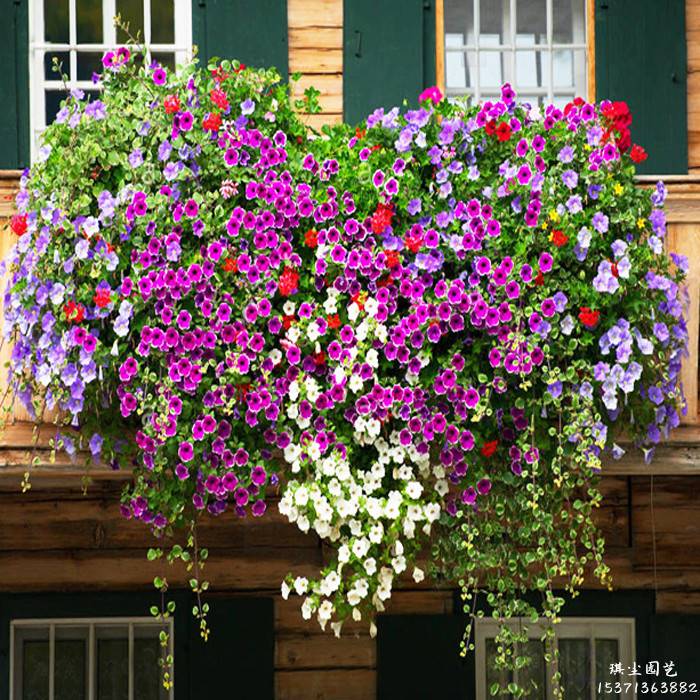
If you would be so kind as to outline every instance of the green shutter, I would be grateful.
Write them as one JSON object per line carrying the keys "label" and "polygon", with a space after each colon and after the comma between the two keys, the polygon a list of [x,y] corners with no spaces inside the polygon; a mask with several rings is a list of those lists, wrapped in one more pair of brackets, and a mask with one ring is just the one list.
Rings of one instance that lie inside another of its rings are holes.
{"label": "green shutter", "polygon": [[206,599],[210,606],[208,621],[211,631],[208,642],[199,639],[197,623],[192,617],[192,639],[189,657],[191,680],[190,699],[209,698],[220,700],[235,700],[247,698],[258,700],[274,700],[274,601],[270,598],[263,598],[242,596],[233,598],[211,597]]}
{"label": "green shutter", "polygon": [[648,160],[639,168],[640,172],[658,174],[687,173],[687,77],[685,15],[685,2],[681,0],[595,0],[595,41],[596,99],[625,100],[631,109],[633,120],[631,132],[633,141],[643,146],[649,154]]}
{"label": "green shutter", "polygon": [[2,22],[0,24],[0,63],[2,70],[0,77],[0,93],[3,97],[3,104],[0,113],[0,169],[14,169],[26,167],[29,163],[29,92],[28,47],[28,0],[0,0]]}
{"label": "green shutter", "polygon": [[[656,679],[658,686],[662,682],[695,683],[695,693],[687,692],[687,697],[691,697],[700,691],[700,646],[698,642],[698,633],[700,629],[700,615],[667,614],[654,616],[651,620],[651,644],[649,660],[659,662],[661,668],[659,677],[644,676],[643,680],[649,683]],[[659,692],[645,696],[651,698],[669,698],[674,696],[671,692],[662,693],[659,686]],[[668,662],[673,662],[673,671],[676,677],[667,677],[663,665]],[[684,697],[678,690],[675,697]]]}
{"label": "green shutter", "polygon": [[193,43],[199,47],[200,59],[204,66],[210,57],[225,59],[237,59],[248,65],[259,68],[275,67],[286,80],[288,72],[287,0],[192,0],[193,20]]}
{"label": "green shutter", "polygon": [[377,653],[377,700],[425,700],[432,697],[441,700],[466,700],[474,697],[474,675],[473,654],[468,654],[464,659],[459,656],[460,643],[465,629],[466,619],[459,615],[383,615],[378,618]]}
{"label": "green shutter", "polygon": [[435,0],[344,0],[344,60],[343,83],[345,120],[356,124],[379,106],[387,108],[401,104],[405,98],[414,106],[417,102],[417,97],[424,88],[435,84]]}

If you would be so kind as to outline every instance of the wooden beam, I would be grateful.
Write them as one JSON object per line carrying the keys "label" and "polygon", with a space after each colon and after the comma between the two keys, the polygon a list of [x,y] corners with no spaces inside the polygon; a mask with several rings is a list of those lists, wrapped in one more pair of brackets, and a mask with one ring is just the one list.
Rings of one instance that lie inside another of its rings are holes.
{"label": "wooden beam", "polygon": [[[191,575],[180,565],[169,566],[162,562],[148,562],[143,548],[102,551],[79,550],[0,552],[0,591],[111,590],[120,590],[150,587],[155,576],[166,576],[172,588],[187,588],[187,582]],[[311,548],[260,547],[250,550],[212,549],[203,576],[211,582],[212,589],[279,591],[280,583],[289,572],[310,578],[317,575],[320,567],[320,550]]]}
{"label": "wooden beam", "polygon": [[596,85],[595,74],[596,68],[595,45],[595,0],[586,0],[586,52],[587,58],[586,62],[587,70],[587,100],[590,102],[595,102],[596,96]]}
{"label": "wooden beam", "polygon": [[436,52],[435,62],[436,70],[436,84],[444,96],[446,93],[445,63],[445,40],[444,17],[444,0],[436,0],[435,13],[435,22],[436,42],[435,40]]}
{"label": "wooden beam", "polygon": [[333,700],[337,698],[344,700],[374,700],[376,696],[376,669],[317,669],[298,671],[278,671],[275,675],[275,684],[276,688],[275,697],[279,700],[308,700],[312,698],[316,700]]}

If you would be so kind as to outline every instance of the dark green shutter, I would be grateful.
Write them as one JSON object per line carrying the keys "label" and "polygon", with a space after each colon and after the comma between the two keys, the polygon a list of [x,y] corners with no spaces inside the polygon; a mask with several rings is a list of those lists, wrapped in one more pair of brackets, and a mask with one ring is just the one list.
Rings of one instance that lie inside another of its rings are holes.
{"label": "dark green shutter", "polygon": [[400,106],[405,98],[413,105],[417,105],[417,97],[423,89],[435,84],[435,0],[345,0],[344,5],[344,60],[343,83],[345,120],[354,125],[376,108]]}
{"label": "dark green shutter", "polygon": [[[682,682],[695,684],[695,693],[700,692],[700,645],[698,641],[700,630],[700,615],[669,614],[667,615],[657,615],[651,619],[651,645],[649,660],[658,661],[661,667],[659,678],[647,676],[643,677],[649,684],[656,679],[658,686],[662,682]],[[676,677],[667,677],[663,667],[666,662],[673,662],[673,671]],[[659,693],[646,696],[651,698],[674,697],[671,692],[662,693],[659,686]],[[685,697],[678,690],[675,697]],[[686,697],[693,697],[692,692],[688,691]]]}
{"label": "dark green shutter", "polygon": [[0,75],[0,93],[4,99],[0,113],[0,169],[14,169],[26,167],[29,163],[29,80],[28,57],[28,0],[0,0],[0,15],[3,19],[0,23],[0,64],[2,68]]}
{"label": "dark green shutter", "polygon": [[647,149],[649,159],[639,168],[640,172],[658,174],[687,173],[687,72],[685,18],[685,2],[681,0],[595,0],[595,40],[596,98],[626,101],[633,115],[632,140]]}
{"label": "dark green shutter", "polygon": [[189,659],[191,684],[190,699],[209,698],[220,700],[235,700],[247,698],[258,700],[274,700],[274,603],[272,598],[243,597],[225,598],[213,597],[206,600],[210,605],[208,620],[211,632],[207,643],[195,638],[199,635],[196,620],[192,619],[193,638]]}
{"label": "dark green shutter", "polygon": [[466,700],[473,697],[474,677],[473,653],[462,659],[459,655],[460,642],[465,628],[465,618],[457,615],[383,615],[378,618],[377,653],[377,700],[426,700],[435,698],[441,700]]}
{"label": "dark green shutter", "polygon": [[276,67],[285,80],[288,74],[287,0],[192,0],[193,18],[193,43],[199,47],[200,60],[205,67],[209,58],[237,59],[250,66],[258,68]]}

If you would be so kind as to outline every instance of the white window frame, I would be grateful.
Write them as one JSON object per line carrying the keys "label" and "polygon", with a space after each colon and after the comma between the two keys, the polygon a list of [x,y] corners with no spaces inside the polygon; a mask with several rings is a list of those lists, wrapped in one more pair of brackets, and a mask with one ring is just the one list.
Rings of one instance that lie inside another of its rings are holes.
{"label": "white window frame", "polygon": [[[591,700],[595,700],[597,682],[595,676],[595,639],[617,639],[620,655],[619,661],[625,669],[632,666],[635,661],[635,618],[564,617],[554,626],[555,640],[564,639],[588,639],[590,644],[590,654]],[[495,638],[500,628],[498,621],[489,618],[475,620],[475,652],[476,696],[477,700],[486,700],[490,697],[487,686],[487,677],[486,640]],[[527,627],[528,639],[541,639],[546,631],[546,624],[539,622],[533,624],[529,619],[518,618],[507,622],[516,632]],[[636,694],[633,686],[627,694],[624,690],[620,694],[621,700],[636,700]],[[547,668],[547,681],[546,698],[553,698],[550,680],[551,671]]]}
{"label": "white window frame", "polygon": [[[585,2],[574,8],[580,12],[573,12],[573,43],[555,43],[553,39],[553,0],[546,0],[546,43],[537,45],[537,49],[532,48],[517,38],[517,0],[504,0],[502,23],[504,35],[509,35],[509,43],[483,42],[480,37],[480,0],[459,0],[464,3],[473,3],[473,34],[468,34],[465,42],[464,35],[444,30],[445,72],[446,93],[448,97],[472,96],[477,104],[482,100],[484,90],[481,85],[480,63],[482,54],[496,52],[504,55],[503,69],[502,82],[508,82],[519,93],[546,98],[551,103],[555,97],[575,97],[577,90],[585,98],[587,93],[586,56],[587,47],[586,38],[588,32]],[[548,68],[546,87],[519,86],[516,79],[517,73],[516,54],[538,53],[549,59],[542,64]],[[447,69],[452,55],[462,56],[463,64],[465,55],[471,53],[474,57],[474,69],[470,74],[473,85],[463,88],[451,88],[447,86]],[[554,88],[554,51],[571,49],[573,58],[573,88]],[[490,96],[492,88],[485,91]]]}
{"label": "white window frame", "polygon": [[[134,626],[151,627],[155,630],[168,630],[168,653],[174,656],[174,630],[173,619],[158,620],[152,617],[107,617],[103,618],[58,618],[36,619],[15,619],[10,622],[9,685],[9,700],[21,699],[22,659],[21,654],[16,651],[16,642],[22,639],[23,632],[48,629],[49,655],[49,700],[54,700],[54,670],[56,629],[81,627],[87,631],[88,651],[88,665],[86,677],[87,689],[87,700],[96,700],[96,661],[97,651],[96,627],[105,628],[128,628],[128,700],[140,700],[134,696]],[[170,687],[167,698],[174,700],[174,688]]]}
{"label": "white window frame", "polygon": [[[68,89],[96,90],[96,86],[89,80],[77,80],[77,55],[81,52],[101,52],[112,50],[117,46],[117,30],[113,21],[116,14],[117,0],[102,0],[103,31],[103,42],[86,44],[77,42],[77,0],[67,0],[69,11],[69,41],[65,43],[46,42],[44,31],[44,0],[29,0],[29,76],[32,161],[36,157],[40,135],[46,127],[45,116],[45,90],[50,86],[62,85],[59,78],[46,80],[44,61],[46,52],[69,52],[70,64],[64,68],[68,78]],[[174,44],[151,44],[151,0],[144,0],[144,30],[142,40],[151,52],[175,53],[175,64],[180,65],[192,57],[192,0],[174,0]]]}

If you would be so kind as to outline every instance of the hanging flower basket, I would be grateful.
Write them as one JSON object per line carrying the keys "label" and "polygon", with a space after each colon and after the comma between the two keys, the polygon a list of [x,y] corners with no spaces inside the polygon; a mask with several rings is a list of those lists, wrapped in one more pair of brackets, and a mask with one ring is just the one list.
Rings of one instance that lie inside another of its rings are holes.
{"label": "hanging flower basket", "polygon": [[122,48],[106,55],[100,99],[87,100],[74,89],[45,135],[38,162],[24,175],[11,228],[18,238],[8,262],[11,277],[5,298],[5,336],[14,346],[9,374],[13,391],[40,420],[46,408],[59,411],[58,446],[72,454],[82,445],[98,460],[135,470],[122,502],[123,516],[143,521],[158,537],[188,528],[190,546],[151,550],[149,558],[197,560],[191,587],[205,590],[195,525],[202,516],[264,516],[271,495],[291,522],[330,543],[334,556],[312,581],[290,574],[281,591],[300,595],[301,613],[339,632],[345,618],[373,620],[401,576],[458,581],[467,599],[480,590],[499,618],[536,612],[523,595],[542,591],[546,616],[554,617],[561,601],[552,594],[554,580],[575,589],[590,571],[607,583],[602,540],[591,516],[600,499],[597,485],[603,453],[622,454],[614,436],[623,432],[647,452],[680,421],[679,369],[687,338],[681,291],[687,261],[665,252],[664,185],[647,190],[634,186],[635,163],[647,157],[641,146],[630,146],[630,115],[624,103],[589,104],[579,98],[563,107],[520,104],[507,84],[498,99],[476,106],[444,100],[436,87],[422,93],[418,107],[375,111],[357,128],[341,125],[310,137],[277,74],[226,61],[201,69],[189,64],[176,75]]}

